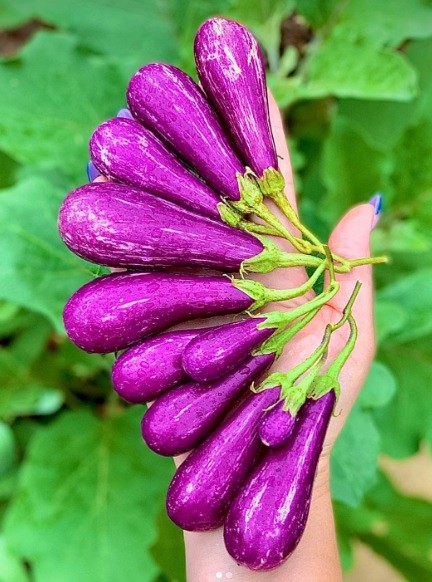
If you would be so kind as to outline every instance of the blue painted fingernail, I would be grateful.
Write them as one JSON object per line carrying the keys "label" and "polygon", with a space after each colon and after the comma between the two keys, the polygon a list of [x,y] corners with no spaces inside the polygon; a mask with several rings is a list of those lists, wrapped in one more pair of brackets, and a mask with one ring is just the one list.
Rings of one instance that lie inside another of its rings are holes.
{"label": "blue painted fingernail", "polygon": [[87,165],[87,174],[89,182],[93,182],[97,177],[101,175],[100,173],[95,166],[92,161],[89,161]]}
{"label": "blue painted fingernail", "polygon": [[369,201],[369,202],[374,208],[374,217],[372,223],[372,229],[374,229],[378,222],[379,221],[383,205],[383,195],[380,193],[376,193]]}
{"label": "blue painted fingernail", "polygon": [[132,115],[129,109],[125,108],[123,108],[118,111],[117,116],[118,117],[122,118],[133,119]]}

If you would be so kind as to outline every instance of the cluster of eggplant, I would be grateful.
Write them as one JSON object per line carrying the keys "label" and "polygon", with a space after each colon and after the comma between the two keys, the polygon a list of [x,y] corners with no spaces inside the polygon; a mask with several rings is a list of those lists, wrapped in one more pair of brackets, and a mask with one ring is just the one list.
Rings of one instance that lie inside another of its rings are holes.
{"label": "cluster of eggplant", "polygon": [[[142,420],[142,436],[149,447],[161,455],[175,455],[192,451],[176,473],[166,494],[169,517],[184,530],[202,531],[224,526],[225,547],[237,562],[257,571],[273,568],[283,562],[297,545],[305,526],[316,467],[336,398],[337,376],[342,360],[325,375],[319,374],[333,326],[307,361],[284,374],[265,375],[289,340],[314,317],[322,305],[339,290],[333,272],[349,270],[349,261],[333,256],[299,221],[283,194],[284,186],[270,126],[263,57],[255,37],[239,23],[215,17],[201,25],[195,39],[195,57],[201,87],[177,67],[161,63],[144,65],[131,79],[127,91],[128,109],[97,127],[90,141],[91,164],[107,181],[90,183],[71,192],[62,203],[58,225],[63,240],[74,253],[94,263],[123,270],[97,278],[79,289],[69,300],[64,311],[65,329],[74,343],[87,352],[119,352],[111,373],[114,388],[123,399],[134,404],[155,401]],[[311,266],[315,272],[305,284],[294,289],[274,290],[244,276],[248,272],[268,272],[278,266]],[[269,302],[291,299],[310,290],[327,268],[331,272],[330,285],[312,300],[286,312],[252,314]],[[212,327],[170,330],[175,325],[192,319],[242,313],[233,321]],[[304,236],[296,237],[263,204],[266,197],[272,198]],[[352,328],[344,358],[355,343],[355,324],[348,309],[338,326],[348,322]],[[287,238],[297,252],[283,252],[268,234]]]}

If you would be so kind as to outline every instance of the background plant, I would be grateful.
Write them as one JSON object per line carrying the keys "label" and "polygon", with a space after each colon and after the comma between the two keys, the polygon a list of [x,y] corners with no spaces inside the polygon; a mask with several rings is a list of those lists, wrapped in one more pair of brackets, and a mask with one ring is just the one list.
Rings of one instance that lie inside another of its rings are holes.
{"label": "background plant", "polygon": [[375,254],[389,253],[393,264],[376,269],[379,352],[364,389],[335,448],[332,460],[332,489],[336,507],[343,566],[352,566],[351,541],[360,539],[392,563],[406,579],[420,582],[432,579],[431,540],[432,504],[400,494],[376,464],[380,451],[398,460],[414,455],[422,443],[432,444],[432,348],[432,76],[432,2],[421,0],[181,0],[75,0],[73,8],[64,0],[0,0],[0,283],[0,578],[1,582],[41,581],[45,582],[138,580],[143,582],[184,580],[181,535],[164,517],[163,496],[173,470],[171,462],[152,455],[139,440],[140,408],[130,409],[113,398],[109,379],[110,357],[84,354],[66,340],[61,321],[62,306],[75,289],[93,276],[95,268],[69,253],[58,237],[56,223],[58,207],[66,192],[84,182],[88,139],[94,128],[124,105],[126,81],[139,66],[154,59],[173,63],[193,72],[192,39],[199,22],[216,13],[241,20],[254,31],[266,51],[270,85],[286,116],[303,220],[323,238],[347,207],[366,200],[379,190],[385,194],[385,212],[373,239]]}

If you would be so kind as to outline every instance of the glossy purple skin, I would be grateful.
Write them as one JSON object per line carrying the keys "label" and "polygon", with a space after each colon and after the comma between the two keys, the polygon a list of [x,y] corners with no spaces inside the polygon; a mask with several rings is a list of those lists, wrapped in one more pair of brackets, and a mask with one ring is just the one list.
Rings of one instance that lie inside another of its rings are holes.
{"label": "glossy purple skin", "polygon": [[225,122],[246,164],[260,177],[268,167],[278,169],[278,161],[270,123],[264,63],[261,49],[251,32],[239,23],[218,17],[210,19],[203,23],[196,35],[194,49],[196,65],[201,85],[215,108]]}
{"label": "glossy purple skin", "polygon": [[137,72],[130,81],[127,93],[128,104],[135,118],[137,119],[167,143],[217,192],[233,200],[239,200],[240,196],[236,176],[237,171],[244,175],[245,168],[233,150],[228,137],[219,119],[201,89],[186,73],[171,65],[156,63],[146,65]]}
{"label": "glossy purple skin", "polygon": [[[213,529],[221,525],[232,501],[255,464],[262,446],[257,433],[257,426],[265,408],[272,404],[278,397],[280,389],[273,389],[257,394],[252,394],[197,448],[189,456],[178,469],[168,489],[166,501],[168,514],[172,521],[184,530],[193,531],[203,531]],[[270,366],[272,356],[268,356]]]}
{"label": "glossy purple skin", "polygon": [[213,383],[198,383],[191,381],[176,388],[161,396],[149,409],[144,415],[142,423],[142,436],[149,448],[159,454],[167,456],[174,456],[188,451],[196,447],[220,422],[246,388],[269,367],[269,358],[266,356],[251,357],[237,370]]}
{"label": "glossy purple skin", "polygon": [[311,400],[306,402],[301,411],[299,420],[291,440],[282,448],[270,449],[256,467],[231,505],[224,525],[224,536],[226,548],[236,562],[253,570],[269,570],[278,566],[291,554],[299,542],[304,530],[308,515],[313,485],[318,462],[327,429],[335,403],[335,396],[333,391],[316,401]]}
{"label": "glossy purple skin", "polygon": [[200,328],[170,332],[155,336],[128,349],[115,361],[112,370],[112,381],[114,389],[124,399],[132,403],[143,403],[148,402],[187,379],[187,375],[182,366],[182,354],[187,344],[203,331]]}
{"label": "glossy purple skin", "polygon": [[283,410],[283,402],[279,402],[275,407],[265,413],[259,427],[259,435],[262,442],[267,446],[272,448],[281,446],[287,443],[295,427],[298,416],[292,416],[290,412]]}
{"label": "glossy purple skin", "polygon": [[196,381],[209,381],[219,378],[238,367],[239,363],[243,362],[248,357],[252,350],[256,348],[274,333],[275,328],[257,329],[258,324],[266,321],[266,318],[250,318],[243,321],[228,324],[214,328],[196,338],[189,343],[183,354],[183,366],[188,375]]}
{"label": "glossy purple skin", "polygon": [[217,206],[221,201],[220,197],[205,184],[194,174],[150,131],[134,120],[115,118],[102,123],[95,131],[90,140],[90,151],[93,162],[102,174],[122,183],[141,188],[190,210],[217,220],[221,220]]}
{"label": "glossy purple skin", "polygon": [[64,201],[59,212],[59,231],[64,242],[74,253],[92,262],[113,267],[157,268],[172,267],[207,267],[224,271],[239,271],[242,262],[260,253],[264,248],[261,242],[251,234],[195,214],[170,202],[160,199],[149,193],[123,184],[107,182],[85,185],[71,192]]}
{"label": "glossy purple skin", "polygon": [[206,276],[196,276],[158,273],[117,273],[98,278],[81,287],[67,302],[63,316],[66,331],[71,340],[83,350],[100,353],[115,352],[182,321],[195,318],[240,312],[251,307],[253,300],[245,293],[234,287],[228,277]]}

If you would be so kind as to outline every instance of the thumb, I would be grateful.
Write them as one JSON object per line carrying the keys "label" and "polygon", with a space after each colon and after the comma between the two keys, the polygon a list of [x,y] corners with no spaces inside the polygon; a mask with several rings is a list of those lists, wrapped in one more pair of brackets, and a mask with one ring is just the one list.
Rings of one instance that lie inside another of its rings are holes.
{"label": "thumb", "polygon": [[[332,252],[348,259],[370,257],[370,234],[376,222],[376,208],[373,203],[366,203],[350,209],[339,222],[331,234],[329,241],[329,247]],[[353,267],[350,273],[335,275],[340,285],[340,289],[336,296],[330,301],[330,305],[338,311],[342,311],[349,299],[357,281],[361,282],[362,286],[354,307],[353,312],[359,325],[369,332],[373,332],[373,300],[372,267],[368,265]]]}

